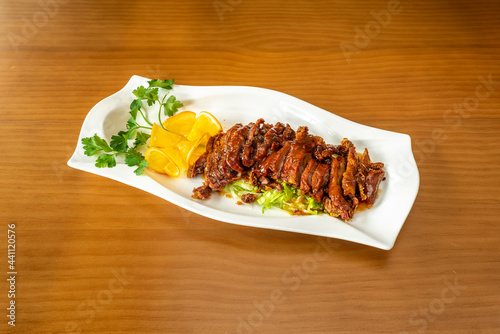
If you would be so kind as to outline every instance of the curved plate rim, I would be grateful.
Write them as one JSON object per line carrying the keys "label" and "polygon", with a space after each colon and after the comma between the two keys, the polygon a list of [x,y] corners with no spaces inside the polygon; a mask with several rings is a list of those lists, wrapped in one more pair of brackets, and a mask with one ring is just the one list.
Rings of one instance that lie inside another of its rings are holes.
{"label": "curved plate rim", "polygon": [[[337,136],[337,130],[323,130],[324,123],[333,122],[342,126],[342,137],[347,137],[354,142],[380,142],[387,145],[393,145],[391,152],[377,151],[383,155],[373,159],[386,163],[387,180],[383,182],[391,184],[382,190],[381,196],[372,209],[357,213],[349,224],[325,215],[317,216],[290,216],[278,210],[270,210],[261,215],[259,208],[240,207],[234,204],[234,200],[221,197],[204,201],[192,200],[182,189],[182,183],[193,185],[193,179],[166,180],[162,175],[157,177],[153,174],[137,176],[132,172],[133,168],[119,163],[114,169],[94,167],[94,158],[83,155],[82,138],[96,134],[106,137],[109,132],[117,129],[106,129],[115,123],[119,127],[124,125],[129,113],[122,110],[127,110],[133,98],[132,90],[150,80],[135,74],[122,89],[98,102],[88,113],[81,128],[76,148],[72,156],[68,161],[68,166],[84,171],[112,179],[148,192],[194,213],[213,219],[234,224],[328,237],[346,240],[386,250],[392,248],[417,196],[420,181],[418,169],[411,148],[411,139],[409,135],[375,128],[353,122],[287,94],[270,89],[247,86],[198,86],[174,85],[174,94],[182,101],[188,101],[181,110],[191,110],[199,112],[212,104],[216,109],[222,104],[221,110],[210,110],[221,122],[225,129],[233,124],[235,119],[247,118],[254,122],[258,117],[252,113],[251,118],[242,111],[226,110],[231,107],[237,109],[239,103],[249,96],[258,96],[264,105],[272,106],[274,118],[285,117],[281,122],[289,122],[295,128],[299,125],[313,126],[313,120],[320,120],[318,131],[310,133]],[[118,116],[122,118],[120,122],[110,122]],[[196,178],[199,186],[202,182],[202,178]],[[390,164],[382,159],[389,157]],[[393,201],[388,204],[382,200]],[[221,211],[222,206],[229,208]],[[190,193],[193,187],[188,187]],[[372,151],[368,144],[371,156]]]}

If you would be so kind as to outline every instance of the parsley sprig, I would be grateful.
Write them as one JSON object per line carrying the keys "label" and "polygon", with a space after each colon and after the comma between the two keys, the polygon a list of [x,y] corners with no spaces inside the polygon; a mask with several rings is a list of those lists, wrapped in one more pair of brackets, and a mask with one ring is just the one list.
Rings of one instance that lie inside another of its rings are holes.
{"label": "parsley sprig", "polygon": [[[141,175],[148,164],[144,156],[140,151],[141,147],[148,146],[147,141],[151,134],[140,130],[143,129],[152,129],[153,124],[148,118],[143,109],[144,101],[149,106],[159,103],[158,120],[158,124],[165,129],[162,124],[162,110],[164,116],[170,117],[174,115],[183,104],[168,92],[173,88],[174,79],[166,80],[155,79],[148,81],[148,87],[141,86],[135,89],[132,93],[136,97],[130,105],[130,117],[126,124],[127,131],[120,131],[111,137],[111,141],[109,143],[96,134],[91,137],[82,138],[82,142],[85,155],[92,156],[99,154],[94,165],[99,168],[112,167],[116,167],[116,156],[125,155],[125,164],[131,167],[138,166],[133,172],[137,175]],[[139,124],[137,118],[140,114],[142,118],[149,126],[144,126]],[[160,89],[167,91],[160,100]]]}

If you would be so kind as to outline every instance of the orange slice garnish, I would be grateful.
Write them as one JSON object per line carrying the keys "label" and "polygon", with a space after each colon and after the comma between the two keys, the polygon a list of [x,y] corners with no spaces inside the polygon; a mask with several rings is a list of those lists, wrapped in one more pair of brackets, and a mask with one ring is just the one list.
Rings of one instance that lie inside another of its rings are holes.
{"label": "orange slice garnish", "polygon": [[196,120],[196,113],[191,111],[184,111],[168,118],[162,123],[165,128],[166,129],[171,132],[183,136],[187,136],[191,131],[194,124]]}
{"label": "orange slice garnish", "polygon": [[192,148],[188,153],[186,157],[186,160],[189,166],[190,166],[197,161],[196,160],[206,151],[206,146],[210,137],[209,133],[205,133],[198,141],[194,143]]}
{"label": "orange slice garnish", "polygon": [[183,137],[175,133],[164,130],[161,126],[156,123],[154,123],[152,128],[150,141],[149,144],[150,147],[159,147],[164,148],[171,147],[175,147],[179,141],[183,139]]}
{"label": "orange slice garnish", "polygon": [[192,142],[185,139],[182,140],[178,142],[176,146],[184,160],[187,161],[187,157],[190,151],[194,149],[195,142]]}
{"label": "orange slice garnish", "polygon": [[187,162],[187,166],[191,166],[206,150],[206,145],[210,136],[207,132],[200,138],[194,142],[193,141],[183,140],[178,143],[177,146],[185,162]]}
{"label": "orange slice garnish", "polygon": [[164,169],[164,170],[167,175],[174,176],[179,176],[181,172],[187,169],[187,166],[180,152],[177,148],[164,148],[160,150],[169,157],[173,163],[177,167],[177,171],[171,164],[167,164]]}
{"label": "orange slice garnish", "polygon": [[208,112],[201,112],[197,118],[195,113],[190,111],[185,111],[169,118],[162,123],[165,129],[155,123],[153,125],[150,142],[150,148],[146,151],[145,158],[149,165],[149,168],[158,173],[165,174],[176,177],[178,176],[197,160],[206,150],[206,146],[210,137],[220,132],[222,127],[216,118]]}
{"label": "orange slice garnish", "polygon": [[162,174],[166,174],[172,176],[180,176],[180,169],[178,165],[169,157],[167,153],[163,152],[163,149],[151,147],[145,152],[145,158],[148,163],[148,167],[158,173]]}
{"label": "orange slice garnish", "polygon": [[190,132],[186,137],[189,141],[196,142],[201,138],[207,133],[211,136],[214,136],[222,130],[222,127],[218,120],[211,114],[203,110],[198,116],[195,121]]}
{"label": "orange slice garnish", "polygon": [[198,159],[206,150],[206,146],[202,145],[198,145],[200,146],[196,146],[193,150],[191,150],[186,159],[189,167],[190,166],[193,165]]}

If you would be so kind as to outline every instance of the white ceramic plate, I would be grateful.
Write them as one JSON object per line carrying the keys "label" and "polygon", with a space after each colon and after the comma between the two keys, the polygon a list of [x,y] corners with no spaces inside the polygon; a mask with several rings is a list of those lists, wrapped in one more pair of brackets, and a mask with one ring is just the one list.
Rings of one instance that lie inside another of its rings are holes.
{"label": "white ceramic plate", "polygon": [[[94,167],[95,157],[84,156],[81,139],[97,134],[108,140],[119,131],[125,129],[130,103],[134,98],[132,91],[140,85],[147,85],[148,79],[134,75],[123,89],[99,102],[88,114],[83,124],[75,152],[68,162],[71,167],[113,179],[143,190],[160,197],[185,209],[210,218],[229,223],[343,239],[387,250],[392,248],[399,232],[415,200],[419,186],[419,173],[411,149],[411,141],[408,135],[372,128],[352,122],[286,94],[262,88],[230,86],[189,86],[175,85],[172,94],[184,103],[182,110],[208,111],[218,118],[225,130],[237,123],[245,124],[263,117],[267,123],[287,122],[295,129],[302,125],[308,126],[311,133],[323,137],[327,143],[338,144],[344,137],[349,138],[360,153],[367,147],[372,161],[385,163],[386,180],[381,183],[381,192],[374,206],[368,210],[357,212],[349,224],[327,215],[309,216],[291,216],[280,210],[267,210],[263,215],[258,205],[236,205],[235,200],[216,195],[205,201],[191,199],[192,188],[202,185],[202,177],[191,178],[173,178],[153,173],[136,176],[133,172],[133,168],[119,162],[115,168],[98,168]],[[153,115],[157,113],[153,110],[148,110]]]}

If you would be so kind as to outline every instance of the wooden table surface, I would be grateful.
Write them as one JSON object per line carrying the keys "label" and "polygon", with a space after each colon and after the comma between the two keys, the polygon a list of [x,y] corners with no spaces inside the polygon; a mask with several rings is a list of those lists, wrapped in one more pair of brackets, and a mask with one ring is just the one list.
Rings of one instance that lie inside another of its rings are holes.
{"label": "wooden table surface", "polygon": [[[344,1],[227,0],[169,1],[1,0],[0,4],[1,158],[0,248],[2,252],[1,317],[0,331],[7,333],[352,333],[500,333],[500,278],[499,169],[500,159],[500,1],[431,0]],[[421,178],[419,194],[392,250],[386,251],[345,241],[223,223],[194,214],[150,194],[109,179],[70,168],[66,165],[75,148],[81,125],[89,110],[99,101],[122,88],[132,75],[175,80],[184,85],[247,85],[279,90],[355,122],[410,135]],[[15,269],[9,269],[7,244],[9,224],[15,235]]]}

